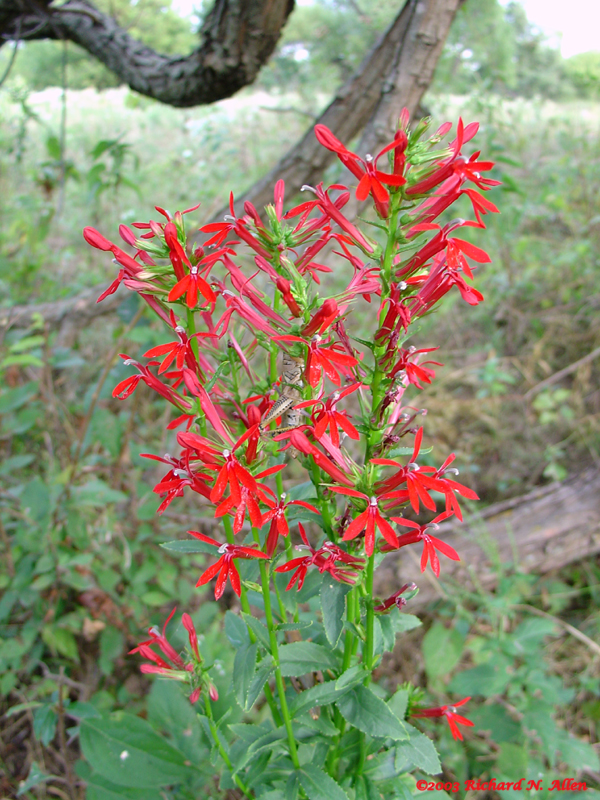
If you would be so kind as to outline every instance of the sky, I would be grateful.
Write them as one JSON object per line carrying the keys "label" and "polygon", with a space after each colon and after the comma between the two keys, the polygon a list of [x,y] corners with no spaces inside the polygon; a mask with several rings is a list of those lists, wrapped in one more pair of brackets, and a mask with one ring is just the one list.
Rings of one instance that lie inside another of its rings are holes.
{"label": "sky", "polygon": [[[538,0],[520,0],[524,6],[529,20],[542,30],[561,50],[563,57],[567,58],[578,53],[593,50],[600,51],[600,0]],[[198,0],[173,0],[173,7],[181,13],[187,15],[192,13],[195,5],[199,5]],[[312,0],[296,0],[299,5],[311,4]]]}
{"label": "sky", "polygon": [[600,0],[534,0],[521,0],[530,21],[538,27],[555,42],[560,45],[562,56],[567,58],[578,53],[595,50],[600,52]]}

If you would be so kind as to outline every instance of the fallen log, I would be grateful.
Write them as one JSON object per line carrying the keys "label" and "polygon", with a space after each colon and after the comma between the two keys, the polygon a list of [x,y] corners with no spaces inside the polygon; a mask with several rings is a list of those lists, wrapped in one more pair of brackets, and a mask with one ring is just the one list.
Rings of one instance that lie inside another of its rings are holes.
{"label": "fallen log", "polygon": [[419,594],[410,602],[409,611],[446,596],[445,584],[454,583],[471,590],[480,585],[487,589],[493,588],[498,578],[500,565],[515,564],[527,572],[547,573],[600,552],[600,469],[594,468],[564,481],[536,489],[522,496],[490,505],[481,512],[467,512],[463,523],[443,523],[435,534],[458,551],[462,561],[454,562],[442,556],[440,581],[434,577],[429,566],[423,575],[420,570],[420,549],[416,546],[406,547],[386,559],[376,573],[376,593],[382,597],[390,596],[405,583],[412,581],[419,585]]}

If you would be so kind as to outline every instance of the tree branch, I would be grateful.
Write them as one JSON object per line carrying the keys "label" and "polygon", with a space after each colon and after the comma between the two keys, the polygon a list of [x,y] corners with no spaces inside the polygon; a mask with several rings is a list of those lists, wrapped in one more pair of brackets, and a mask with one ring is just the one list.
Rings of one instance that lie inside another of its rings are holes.
{"label": "tree branch", "polygon": [[202,44],[188,56],[169,56],[159,53],[133,38],[110,17],[85,0],[69,0],[60,7],[34,0],[0,0],[0,44],[16,37],[19,24],[21,39],[67,39],[79,45],[104,64],[136,92],[179,108],[211,103],[230,96],[243,87],[253,82],[262,66],[272,54],[285,23],[294,6],[294,0],[216,0],[200,31]]}
{"label": "tree branch", "polygon": [[[372,137],[369,131],[380,131],[385,114],[394,122],[404,105],[413,115],[430,82],[453,18],[462,0],[407,0],[386,32],[367,56],[355,74],[345,83],[325,110],[315,122],[329,127],[341,141],[348,143],[366,128],[363,140],[369,141]],[[311,127],[298,142],[265,177],[252,186],[238,202],[251,201],[258,209],[272,201],[272,187],[276,180],[283,178],[293,191],[298,191],[303,184],[314,184],[320,180],[325,169],[335,158],[335,154],[319,145]]]}

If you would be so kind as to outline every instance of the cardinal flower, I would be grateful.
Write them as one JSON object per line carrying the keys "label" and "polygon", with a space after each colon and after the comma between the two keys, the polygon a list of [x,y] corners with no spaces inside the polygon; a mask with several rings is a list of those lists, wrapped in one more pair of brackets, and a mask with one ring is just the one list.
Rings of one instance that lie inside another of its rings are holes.
{"label": "cardinal flower", "polygon": [[324,401],[320,400],[312,400],[301,403],[296,407],[301,408],[314,406],[312,417],[314,422],[314,434],[316,439],[320,440],[329,428],[332,444],[339,449],[340,442],[339,429],[355,440],[359,440],[359,434],[345,412],[338,411],[336,407],[338,402],[349,394],[357,390],[362,384],[356,383],[339,392],[335,392]]}
{"label": "cardinal flower", "polygon": [[[399,517],[391,517],[392,521],[404,527],[412,528],[411,532],[403,534],[398,537],[398,548],[417,542],[422,541],[424,546],[421,561],[421,572],[425,571],[427,564],[430,563],[433,572],[438,578],[440,573],[440,565],[436,550],[452,560],[460,561],[460,557],[452,547],[438,538],[431,535],[426,531],[431,528],[438,530],[438,522],[453,516],[451,512],[445,511],[429,523],[421,525],[417,522]],[[391,549],[384,545],[381,549],[385,553]]]}
{"label": "cardinal flower", "polygon": [[347,541],[355,538],[365,530],[365,551],[368,556],[373,555],[375,544],[375,533],[377,528],[393,550],[398,546],[398,538],[393,528],[380,512],[378,504],[378,496],[369,496],[361,492],[344,487],[332,487],[328,488],[334,492],[348,496],[362,499],[367,502],[367,508],[349,524],[344,533],[343,540]]}
{"label": "cardinal flower", "polygon": [[197,582],[196,586],[204,585],[218,575],[215,587],[215,599],[218,600],[222,596],[228,577],[234,592],[241,597],[241,583],[239,573],[235,564],[235,559],[268,559],[267,555],[258,549],[230,544],[223,544],[197,531],[188,531],[189,534],[206,543],[215,546],[221,557],[203,573]]}
{"label": "cardinal flower", "polygon": [[463,734],[458,727],[458,724],[470,727],[474,727],[474,723],[456,712],[456,708],[462,706],[472,698],[468,697],[452,705],[445,705],[438,707],[425,709],[411,710],[410,717],[432,718],[435,717],[446,717],[454,740],[463,740]]}
{"label": "cardinal flower", "polygon": [[478,496],[473,490],[454,480],[444,477],[449,473],[458,475],[458,469],[450,467],[455,458],[455,454],[451,454],[444,462],[438,470],[432,467],[422,467],[423,471],[430,472],[435,479],[440,483],[442,487],[440,491],[444,492],[446,501],[446,510],[455,514],[457,518],[461,521],[463,520],[462,514],[457,497],[457,494],[470,500],[479,500]]}
{"label": "cardinal flower", "polygon": [[322,573],[327,572],[334,580],[351,584],[356,582],[356,572],[361,570],[364,566],[364,559],[350,555],[333,543],[326,541],[321,548],[315,550],[310,543],[303,526],[299,522],[299,529],[303,544],[296,546],[296,550],[308,550],[311,554],[293,559],[277,568],[276,572],[280,573],[295,570],[285,590],[290,591],[297,583],[298,592],[302,587],[309,567],[314,566]]}
{"label": "cardinal flower", "polygon": [[[421,501],[424,506],[433,511],[437,510],[435,504],[429,493],[431,490],[444,491],[441,482],[427,475],[420,468],[416,462],[419,453],[423,435],[423,430],[421,426],[416,435],[412,456],[408,464],[404,465],[397,461],[386,458],[379,458],[371,459],[371,463],[384,466],[393,466],[398,468],[395,474],[381,482],[377,486],[386,493],[388,499],[393,499],[395,496],[392,490],[406,482],[406,488],[413,510],[418,514]],[[405,491],[398,495],[404,501]]]}
{"label": "cardinal flower", "polygon": [[287,509],[291,506],[295,505],[303,507],[320,516],[319,510],[311,504],[301,500],[286,500],[286,495],[284,492],[276,503],[266,497],[265,502],[270,508],[262,517],[261,524],[256,527],[261,527],[265,525],[269,522],[271,523],[265,547],[268,556],[271,557],[275,551],[279,535],[287,537],[289,533],[289,528],[286,516]]}

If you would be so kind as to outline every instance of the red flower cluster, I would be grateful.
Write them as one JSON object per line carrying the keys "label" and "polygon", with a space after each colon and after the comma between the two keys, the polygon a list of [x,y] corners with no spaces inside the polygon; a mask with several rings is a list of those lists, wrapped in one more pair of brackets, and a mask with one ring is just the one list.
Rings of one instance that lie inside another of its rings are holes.
{"label": "red flower cluster", "polygon": [[[314,129],[320,144],[334,152],[356,181],[357,200],[372,199],[379,218],[373,237],[365,235],[344,212],[352,191],[344,185],[305,187],[312,197],[284,213],[284,183],[276,183],[273,203],[262,216],[250,202],[236,211],[233,195],[225,220],[201,226],[198,242],[186,233],[183,217],[194,209],[172,215],[157,206],[161,220],[134,224],[140,235],[122,225],[119,233],[134,253],[128,254],[90,227],[83,232],[88,244],[113,254],[120,273],[101,299],[120,285],[137,292],[170,329],[168,340],[143,353],[148,362],[122,357],[136,371],[117,384],[113,396],[125,399],[143,382],[174,407],[176,417],[168,427],[187,426],[175,436],[180,450],[175,456],[149,456],[168,465],[168,472],[153,489],[162,499],[159,512],[186,492],[195,493],[217,518],[228,518],[240,545],[189,532],[216,550],[217,560],[201,575],[198,586],[216,578],[215,597],[221,597],[228,579],[238,596],[243,591],[238,562],[277,559],[280,537],[289,543],[290,511],[322,516],[325,541],[314,549],[300,525],[300,536],[308,554],[276,567],[279,572],[293,571],[288,587],[301,586],[310,567],[348,584],[361,579],[365,556],[423,542],[422,571],[429,562],[436,576],[440,570],[437,552],[458,560],[456,551],[429,531],[451,515],[461,518],[458,496],[475,500],[476,494],[449,477],[453,454],[438,468],[420,463],[423,429],[411,427],[415,414],[403,405],[403,395],[410,386],[420,389],[434,380],[437,361],[422,360],[437,348],[406,344],[412,322],[431,310],[455,285],[465,303],[476,304],[484,298],[470,283],[475,265],[490,261],[485,251],[454,234],[460,228],[483,228],[485,215],[498,209],[483,195],[499,182],[481,176],[494,165],[461,151],[477,132],[477,124],[458,124],[455,138],[445,150],[437,146],[452,126],[445,125],[425,141],[426,123],[411,132],[405,110],[394,138],[374,156],[358,157],[321,124]],[[291,472],[284,461],[290,454],[306,469],[314,487],[305,500],[286,498],[283,482]],[[360,339],[348,327],[350,309],[364,302],[375,322],[370,340]],[[476,220],[439,224],[439,216],[464,195],[470,200]],[[325,248],[333,246],[340,267],[336,273],[337,288],[324,297],[319,288],[332,269],[318,261]],[[404,463],[393,450],[406,437],[414,437],[413,453]],[[422,523],[391,514],[404,507],[436,518]],[[340,291],[342,268],[349,277]],[[164,638],[155,640],[164,651]]]}

